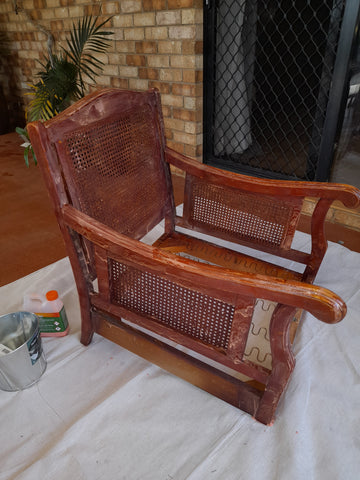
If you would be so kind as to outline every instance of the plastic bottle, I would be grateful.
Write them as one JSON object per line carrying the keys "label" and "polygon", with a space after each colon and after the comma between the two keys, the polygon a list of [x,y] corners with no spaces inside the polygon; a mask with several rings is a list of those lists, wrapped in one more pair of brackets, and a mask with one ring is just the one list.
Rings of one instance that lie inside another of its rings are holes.
{"label": "plastic bottle", "polygon": [[40,294],[32,293],[24,295],[23,309],[34,313],[39,317],[40,331],[42,337],[63,336],[67,335],[69,330],[69,326],[64,306],[55,289],[47,292],[45,296]]}

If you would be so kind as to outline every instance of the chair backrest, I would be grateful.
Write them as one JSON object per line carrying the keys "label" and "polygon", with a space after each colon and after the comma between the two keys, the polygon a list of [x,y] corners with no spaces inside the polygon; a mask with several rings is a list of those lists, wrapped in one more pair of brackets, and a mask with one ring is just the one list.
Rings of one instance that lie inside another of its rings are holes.
{"label": "chair backrest", "polygon": [[121,233],[137,239],[144,235],[164,217],[165,213],[171,211],[173,204],[169,167],[164,160],[164,132],[159,93],[154,89],[147,92],[131,92],[113,89],[105,89],[88,96],[48,122],[36,126],[40,134],[43,147],[47,152],[46,160],[53,177],[65,183],[56,187],[60,204],[68,202],[83,212]]}

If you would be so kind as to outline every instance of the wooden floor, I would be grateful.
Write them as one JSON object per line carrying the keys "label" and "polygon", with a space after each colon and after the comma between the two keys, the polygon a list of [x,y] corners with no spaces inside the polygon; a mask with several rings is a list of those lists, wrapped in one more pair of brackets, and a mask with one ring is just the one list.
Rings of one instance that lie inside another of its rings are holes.
{"label": "wooden floor", "polygon": [[[16,280],[58,260],[67,255],[60,233],[39,169],[33,165],[29,168],[25,166],[21,141],[16,133],[0,136],[0,173],[1,183],[0,222],[1,226],[0,245],[0,286]],[[329,240],[342,243],[352,250],[360,251],[360,233],[334,224],[327,224],[327,235]],[[175,194],[175,200],[177,204],[182,202],[184,182],[183,178],[179,176],[173,176],[173,182]],[[300,229],[309,232],[309,225],[308,218],[303,217],[300,222]]]}

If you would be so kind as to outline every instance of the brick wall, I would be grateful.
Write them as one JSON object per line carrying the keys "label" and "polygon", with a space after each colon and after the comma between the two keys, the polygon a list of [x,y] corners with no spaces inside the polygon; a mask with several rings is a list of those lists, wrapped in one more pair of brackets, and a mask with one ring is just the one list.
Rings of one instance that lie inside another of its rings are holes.
{"label": "brick wall", "polygon": [[[129,0],[92,2],[88,0],[18,0],[19,10],[17,15],[14,9],[14,2],[9,0],[0,4],[0,30],[6,35],[7,53],[1,57],[0,81],[7,99],[11,127],[24,124],[24,106],[27,102],[26,93],[28,89],[27,84],[33,82],[39,67],[37,61],[45,58],[47,36],[37,28],[34,22],[52,33],[55,39],[57,48],[64,43],[73,22],[87,14],[97,14],[101,5],[103,19],[113,14],[113,17],[106,27],[114,32],[112,44],[107,53],[100,55],[105,64],[103,73],[97,79],[97,86],[112,86],[126,89],[143,90],[156,86],[161,93],[167,141],[169,146],[182,153],[200,159],[202,152],[202,0]],[[32,23],[27,16],[31,16]]]}

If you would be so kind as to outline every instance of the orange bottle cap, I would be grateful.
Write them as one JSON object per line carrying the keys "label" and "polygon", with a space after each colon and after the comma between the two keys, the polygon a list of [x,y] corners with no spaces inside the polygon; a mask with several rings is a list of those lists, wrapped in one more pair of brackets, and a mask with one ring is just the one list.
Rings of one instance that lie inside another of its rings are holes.
{"label": "orange bottle cap", "polygon": [[46,293],[46,298],[48,301],[52,301],[57,299],[58,297],[58,292],[55,290],[51,290]]}

